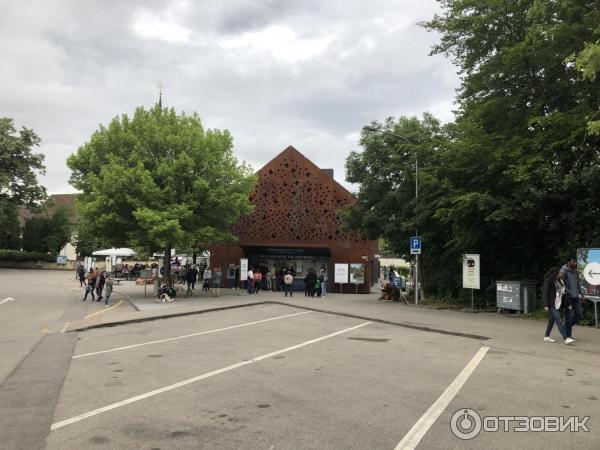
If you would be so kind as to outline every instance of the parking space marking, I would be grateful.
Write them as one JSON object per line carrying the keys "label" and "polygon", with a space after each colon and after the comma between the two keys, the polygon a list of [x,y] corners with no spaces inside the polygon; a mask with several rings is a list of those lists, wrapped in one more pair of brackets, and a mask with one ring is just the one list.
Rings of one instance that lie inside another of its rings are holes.
{"label": "parking space marking", "polygon": [[409,431],[395,448],[395,450],[412,450],[416,448],[429,429],[453,399],[483,359],[490,347],[482,347],[479,350],[453,381],[432,405],[421,417]]}
{"label": "parking space marking", "polygon": [[124,301],[125,300],[120,300],[119,302],[112,306],[95,312],[88,315],[83,318],[83,319],[87,319],[99,314],[109,311],[116,308],[121,305]]}
{"label": "parking space marking", "polygon": [[313,311],[302,312],[284,315],[247,323],[216,329],[200,332],[164,339],[151,341],[105,350],[83,354],[73,356],[72,359],[76,359],[95,355],[128,349],[159,343],[182,339],[202,335],[219,332],[266,322],[311,313]]}
{"label": "parking space marking", "polygon": [[55,430],[82,420],[114,409],[169,391],[176,389],[201,380],[220,374],[251,364],[294,350],[361,328],[374,322],[365,322],[358,325],[323,336],[289,347],[272,352],[219,369],[170,385],[105,406],[53,424],[50,427],[51,431]]}

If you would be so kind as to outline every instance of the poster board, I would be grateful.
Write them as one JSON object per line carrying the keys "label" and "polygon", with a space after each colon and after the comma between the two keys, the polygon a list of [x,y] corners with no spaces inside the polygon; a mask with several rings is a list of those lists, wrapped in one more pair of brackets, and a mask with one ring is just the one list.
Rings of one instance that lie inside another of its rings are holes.
{"label": "poster board", "polygon": [[350,283],[357,284],[364,284],[365,269],[365,265],[361,263],[351,263],[349,271],[350,277]]}
{"label": "poster board", "polygon": [[348,283],[348,264],[340,264],[336,263],[334,266],[334,282],[336,283],[343,284]]}
{"label": "poster board", "polygon": [[463,277],[462,286],[463,288],[476,289],[480,289],[480,254],[464,254],[463,257],[462,273]]}
{"label": "poster board", "polygon": [[248,277],[248,259],[246,258],[241,258],[240,261],[240,281],[246,281],[247,277]]}

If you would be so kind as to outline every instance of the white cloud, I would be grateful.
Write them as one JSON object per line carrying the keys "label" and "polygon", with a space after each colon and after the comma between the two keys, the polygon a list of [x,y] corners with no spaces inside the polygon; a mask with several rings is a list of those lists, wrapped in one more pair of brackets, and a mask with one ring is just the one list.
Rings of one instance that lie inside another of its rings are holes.
{"label": "white cloud", "polygon": [[223,41],[221,45],[224,49],[231,51],[236,52],[240,55],[250,56],[263,53],[269,54],[275,60],[287,63],[294,63],[310,59],[323,53],[334,39],[333,35],[316,38],[301,37],[294,30],[288,26],[282,25],[274,25],[256,32],[245,33],[238,37]]}
{"label": "white cloud", "polygon": [[158,99],[158,81],[163,83],[163,103],[189,113],[197,111],[206,127],[229,129],[234,137],[235,155],[259,168],[291,144],[322,167],[334,168],[336,180],[344,182],[344,162],[350,150],[358,150],[360,128],[371,121],[431,111],[444,121],[452,120],[452,103],[459,80],[452,65],[445,58],[427,56],[437,36],[416,26],[416,22],[432,17],[440,7],[435,0],[337,0],[222,0],[207,7],[206,3],[165,0],[109,0],[99,3],[93,0],[58,0],[46,3],[4,0],[0,17],[0,116],[14,117],[16,125],[33,128],[43,140],[39,150],[46,155],[47,174],[41,179],[51,192],[73,192],[65,159],[92,136],[93,131],[121,113],[131,114],[138,105],[150,106]]}
{"label": "white cloud", "polygon": [[186,8],[187,4],[181,4],[176,8],[168,9],[161,14],[150,10],[145,9],[140,11],[135,14],[133,29],[139,37],[147,39],[153,39],[177,43],[185,43],[189,42],[192,34],[191,30],[177,23],[176,13]]}

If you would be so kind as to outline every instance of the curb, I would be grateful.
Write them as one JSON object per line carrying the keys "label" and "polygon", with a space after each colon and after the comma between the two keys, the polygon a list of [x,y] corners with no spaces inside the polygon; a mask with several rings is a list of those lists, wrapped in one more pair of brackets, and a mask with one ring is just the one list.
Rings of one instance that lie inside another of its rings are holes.
{"label": "curb", "polygon": [[139,312],[140,311],[142,311],[137,307],[128,294],[119,291],[113,290],[114,295],[115,294],[118,294],[124,297],[135,310]]}
{"label": "curb", "polygon": [[212,308],[203,310],[191,311],[140,318],[130,319],[122,321],[101,323],[72,329],[67,332],[73,332],[86,331],[92,329],[105,328],[135,323],[139,323],[178,317],[214,312],[268,304],[273,304],[328,314],[335,315],[363,320],[427,332],[467,338],[477,340],[489,340],[490,338],[486,336],[451,331],[439,329],[402,322],[398,322],[387,320],[322,309],[304,306],[277,301],[264,301],[235,305]]}
{"label": "curb", "polygon": [[202,314],[217,311],[221,311],[247,307],[271,303],[275,302],[257,302],[255,303],[250,303],[239,305],[234,305],[226,306],[194,311],[189,311],[178,313],[166,314],[141,318],[129,319],[122,321],[108,322],[81,327],[71,329],[67,331],[67,333],[85,331],[100,328],[108,328],[123,325],[146,322],[171,318],[182,317],[191,315]]}

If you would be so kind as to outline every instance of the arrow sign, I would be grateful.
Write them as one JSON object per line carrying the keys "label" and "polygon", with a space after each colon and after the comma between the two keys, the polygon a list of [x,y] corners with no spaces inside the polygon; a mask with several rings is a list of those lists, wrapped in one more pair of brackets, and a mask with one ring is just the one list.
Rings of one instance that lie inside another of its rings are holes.
{"label": "arrow sign", "polygon": [[583,272],[585,280],[591,285],[600,285],[600,263],[594,262],[590,263],[585,267]]}
{"label": "arrow sign", "polygon": [[0,300],[0,304],[2,304],[6,303],[10,301],[15,301],[12,297],[8,297],[2,300]]}

